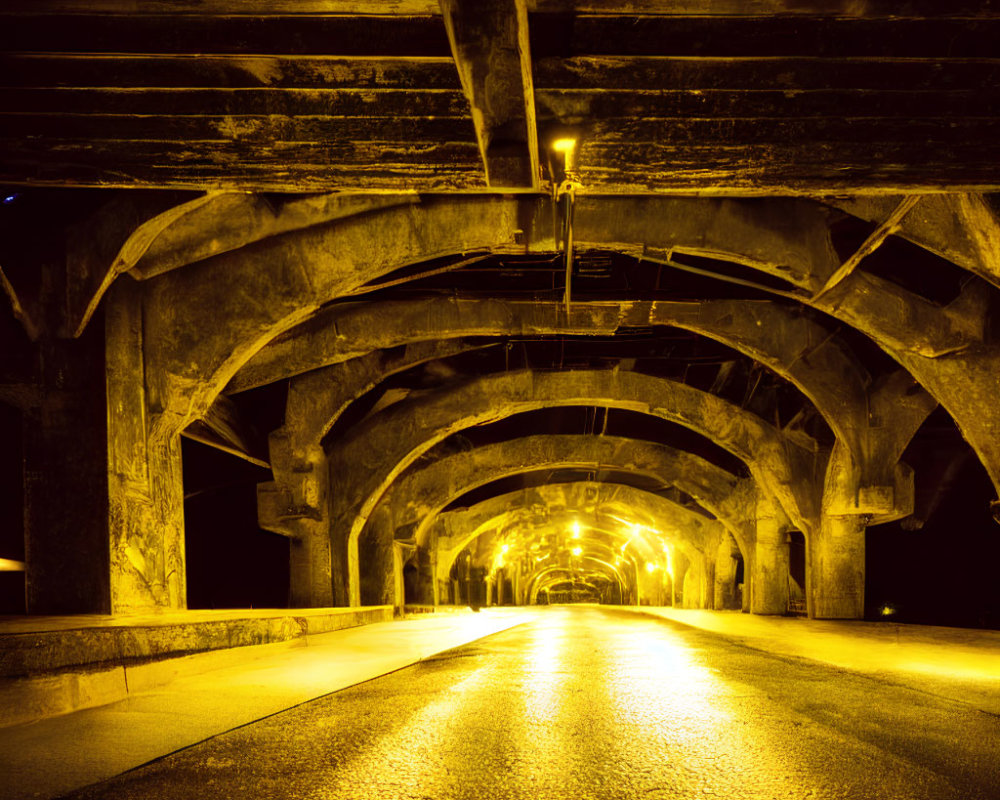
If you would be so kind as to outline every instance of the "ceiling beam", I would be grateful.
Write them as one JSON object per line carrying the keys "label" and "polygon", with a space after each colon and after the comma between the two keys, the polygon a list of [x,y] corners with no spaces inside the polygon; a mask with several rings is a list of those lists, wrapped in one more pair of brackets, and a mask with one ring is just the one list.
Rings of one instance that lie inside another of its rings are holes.
{"label": "ceiling beam", "polygon": [[489,187],[537,189],[539,177],[537,137],[526,0],[440,0],[450,44],[464,91],[469,102]]}
{"label": "ceiling beam", "polygon": [[820,291],[814,295],[814,299],[819,298],[828,292],[853,273],[860,264],[862,260],[873,253],[884,243],[887,238],[898,230],[903,219],[920,199],[920,195],[909,195],[901,200],[885,220],[871,233],[854,254],[843,263],[828,279]]}

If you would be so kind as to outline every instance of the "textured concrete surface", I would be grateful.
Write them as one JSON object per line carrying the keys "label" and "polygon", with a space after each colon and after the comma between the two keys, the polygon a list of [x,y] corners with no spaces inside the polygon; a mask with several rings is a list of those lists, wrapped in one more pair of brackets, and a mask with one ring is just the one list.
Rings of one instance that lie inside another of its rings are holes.
{"label": "textured concrete surface", "polygon": [[498,609],[482,614],[423,615],[418,619],[375,624],[300,639],[297,645],[278,645],[265,655],[256,647],[256,657],[202,674],[184,676],[157,690],[135,693],[123,701],[33,723],[0,729],[0,799],[50,798],[108,778],[205,739],[284,710],[304,702],[409,665],[422,658],[509,627],[526,618],[520,611]]}
{"label": "textured concrete surface", "polygon": [[665,620],[591,607],[540,610],[531,622],[387,676],[228,733],[79,794],[77,798],[438,798],[797,798],[988,800],[999,794],[1000,721],[965,705],[869,676],[803,660],[759,652],[714,634]]}

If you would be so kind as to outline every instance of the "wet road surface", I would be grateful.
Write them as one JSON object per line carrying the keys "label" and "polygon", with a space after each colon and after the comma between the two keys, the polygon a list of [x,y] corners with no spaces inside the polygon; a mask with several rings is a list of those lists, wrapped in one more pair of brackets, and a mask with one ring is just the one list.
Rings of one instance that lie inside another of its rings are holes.
{"label": "wet road surface", "polygon": [[216,737],[76,794],[72,798],[280,798],[392,800],[399,798],[528,798],[532,800],[606,798],[907,798],[989,800],[1000,798],[1000,718],[952,700],[810,661],[766,654],[673,622],[599,608],[553,608],[540,611],[534,621]]}

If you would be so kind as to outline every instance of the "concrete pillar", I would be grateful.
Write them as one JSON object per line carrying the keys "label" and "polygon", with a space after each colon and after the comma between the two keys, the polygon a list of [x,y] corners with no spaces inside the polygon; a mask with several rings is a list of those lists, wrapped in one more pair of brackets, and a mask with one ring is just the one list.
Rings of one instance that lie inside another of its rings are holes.
{"label": "concrete pillar", "polygon": [[493,587],[493,578],[489,575],[485,580],[485,606],[490,608],[493,604],[493,597],[492,593]]}
{"label": "concrete pillar", "polygon": [[35,346],[40,384],[38,404],[27,407],[23,416],[24,518],[27,612],[33,614],[111,613],[113,609],[109,517],[108,427],[104,375],[105,366],[103,332],[98,320],[76,341],[44,341]]}
{"label": "concrete pillar", "polygon": [[336,576],[328,507],[329,472],[323,448],[315,447],[303,452],[296,450],[287,434],[278,431],[269,438],[269,452],[275,481],[258,485],[258,523],[261,528],[287,536],[291,539],[289,585],[291,606],[300,608],[342,606],[349,605],[349,578],[346,574],[347,554],[346,543],[341,543]]}
{"label": "concrete pillar", "polygon": [[293,532],[290,543],[290,574],[289,579],[290,605],[297,608],[330,607],[334,605],[331,565],[331,547],[329,531],[326,524],[310,520],[302,520],[289,526]]}
{"label": "concrete pillar", "polygon": [[375,509],[362,533],[359,548],[360,598],[362,605],[397,605],[396,597],[394,567],[394,527],[389,510],[380,506]]}
{"label": "concrete pillar", "polygon": [[771,499],[760,496],[757,501],[756,512],[756,538],[751,587],[751,612],[757,614],[785,614],[788,608],[788,585],[789,561],[786,537],[787,520]]}
{"label": "concrete pillar", "polygon": [[140,286],[130,281],[119,281],[111,288],[104,302],[104,326],[98,314],[79,340],[44,341],[37,344],[39,390],[37,403],[24,410],[26,600],[29,613],[41,614],[146,612],[187,607],[180,441],[177,435],[155,436],[159,419],[146,387]]}
{"label": "concrete pillar", "polygon": [[700,588],[700,607],[706,609],[715,609],[715,555],[714,551],[704,555],[702,559],[701,581]]}
{"label": "concrete pillar", "polygon": [[[290,537],[289,562],[289,606],[296,608],[329,607],[335,606],[332,545],[328,520],[320,509],[298,503],[286,485],[282,488],[276,481],[257,485],[258,523],[261,528]],[[347,595],[344,591],[336,605],[347,605]]]}
{"label": "concrete pillar", "polygon": [[735,583],[736,571],[736,560],[733,553],[733,546],[731,538],[727,536],[720,542],[715,555],[714,605],[717,610],[737,608]]}
{"label": "concrete pillar", "polygon": [[859,619],[864,617],[865,556],[865,534],[868,517],[864,515],[834,516],[825,514],[821,521],[819,535],[813,538],[811,550],[811,569],[812,613],[815,618],[838,619]]}
{"label": "concrete pillar", "polygon": [[[405,585],[403,577],[403,569],[406,559],[406,554],[402,545],[397,542],[393,542],[393,578],[395,586],[396,610],[397,614],[402,613],[405,608],[406,601],[405,592]],[[456,599],[458,591],[456,583],[455,592]]]}

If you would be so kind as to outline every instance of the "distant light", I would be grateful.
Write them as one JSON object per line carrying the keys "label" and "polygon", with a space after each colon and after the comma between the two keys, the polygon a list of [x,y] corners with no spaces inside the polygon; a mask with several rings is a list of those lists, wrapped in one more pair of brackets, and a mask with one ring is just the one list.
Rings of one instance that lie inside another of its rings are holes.
{"label": "distant light", "polygon": [[896,608],[890,604],[886,604],[881,607],[880,612],[881,616],[893,616],[896,612]]}
{"label": "distant light", "polygon": [[504,543],[501,548],[501,553],[505,554],[509,551],[510,547],[508,543]]}
{"label": "distant light", "polygon": [[651,573],[655,571],[657,567],[656,566],[653,562],[647,562],[646,565],[646,570]]}
{"label": "distant light", "polygon": [[582,548],[578,546],[572,549],[572,555],[576,556],[580,556],[582,553]]}
{"label": "distant light", "polygon": [[12,193],[3,197],[2,202],[4,205],[8,205],[16,201],[20,196],[18,193]]}
{"label": "distant light", "polygon": [[574,522],[572,526],[572,539],[580,539],[580,527],[578,522]]}

